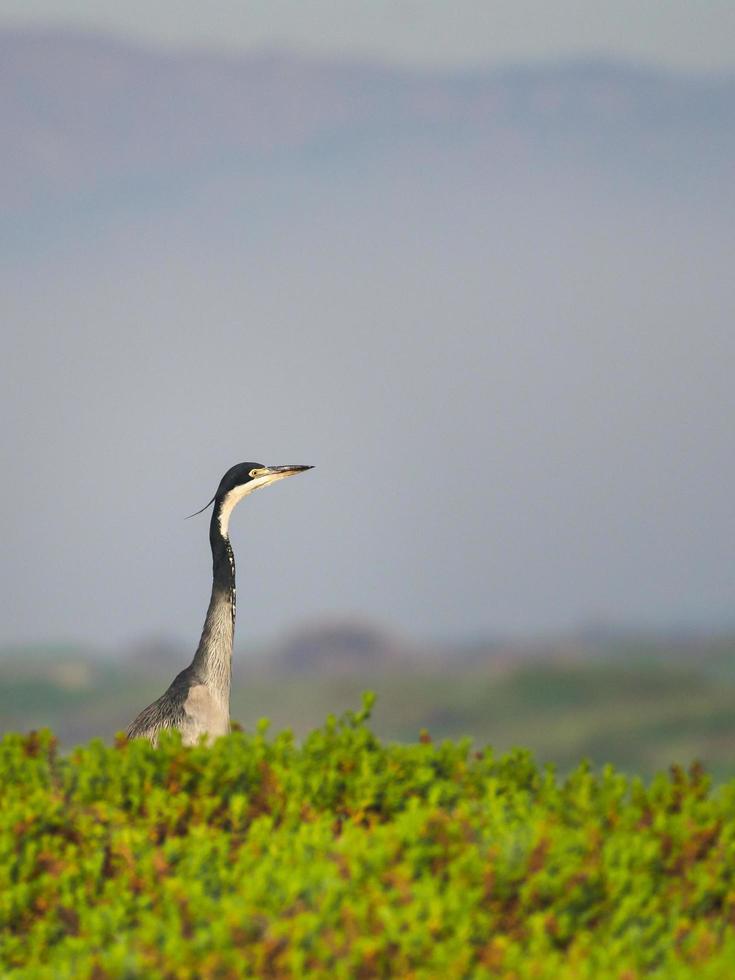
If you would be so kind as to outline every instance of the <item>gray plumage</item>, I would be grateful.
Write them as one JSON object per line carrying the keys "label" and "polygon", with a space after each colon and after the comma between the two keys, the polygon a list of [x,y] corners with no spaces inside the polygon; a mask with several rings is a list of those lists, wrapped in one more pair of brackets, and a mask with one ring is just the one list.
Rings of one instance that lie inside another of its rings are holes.
{"label": "gray plumage", "polygon": [[176,728],[181,731],[183,744],[196,744],[200,736],[215,737],[229,732],[230,716],[231,662],[235,611],[233,590],[232,596],[222,593],[212,595],[201,639],[192,663],[177,675],[163,695],[141,712],[131,724],[127,733],[129,738],[145,737],[155,742],[162,728]]}
{"label": "gray plumage", "polygon": [[265,467],[255,463],[242,463],[232,468],[223,478],[213,500],[214,508],[210,525],[210,542],[213,559],[213,579],[212,592],[200,641],[191,664],[177,675],[164,694],[142,711],[128,727],[128,738],[145,737],[155,744],[161,729],[173,728],[181,731],[183,744],[196,744],[202,736],[211,739],[227,733],[230,728],[231,665],[235,619],[235,561],[228,535],[229,516],[238,502],[255,489],[310,468],[306,466]]}

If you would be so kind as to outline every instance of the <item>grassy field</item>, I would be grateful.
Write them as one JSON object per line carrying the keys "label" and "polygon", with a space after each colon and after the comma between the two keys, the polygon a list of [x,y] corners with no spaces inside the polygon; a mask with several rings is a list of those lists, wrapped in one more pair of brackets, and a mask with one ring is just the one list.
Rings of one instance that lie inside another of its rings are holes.
{"label": "grassy field", "polygon": [[[242,655],[235,660],[232,715],[247,730],[253,730],[259,718],[269,718],[276,729],[289,728],[299,737],[321,723],[328,712],[339,713],[359,704],[361,692],[370,689],[378,695],[372,721],[377,734],[389,740],[411,742],[426,728],[435,739],[471,736],[477,746],[489,744],[501,752],[520,745],[529,748],[540,762],[553,762],[564,772],[586,757],[596,765],[611,762],[626,772],[650,775],[676,761],[685,765],[700,759],[718,780],[735,775],[735,643],[728,640],[706,644],[622,643],[594,653],[499,662],[491,657],[450,657],[423,665],[397,662],[368,670],[298,672],[276,670],[265,661],[250,662]],[[30,651],[0,657],[0,731],[14,731],[49,726],[58,734],[64,747],[98,736],[108,740],[165,688],[178,668],[175,662],[155,668],[104,663],[70,649],[41,653]]]}

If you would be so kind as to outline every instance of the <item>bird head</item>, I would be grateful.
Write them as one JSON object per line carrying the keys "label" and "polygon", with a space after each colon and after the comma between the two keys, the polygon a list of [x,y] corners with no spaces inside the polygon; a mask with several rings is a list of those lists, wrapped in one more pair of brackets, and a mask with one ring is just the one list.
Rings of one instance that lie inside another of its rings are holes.
{"label": "bird head", "polygon": [[288,465],[268,466],[253,462],[243,462],[231,467],[224,475],[214,496],[205,507],[195,513],[201,513],[214,503],[214,517],[219,526],[219,533],[227,539],[230,516],[235,506],[245,497],[256,490],[286,478],[313,468],[312,466],[292,464]]}

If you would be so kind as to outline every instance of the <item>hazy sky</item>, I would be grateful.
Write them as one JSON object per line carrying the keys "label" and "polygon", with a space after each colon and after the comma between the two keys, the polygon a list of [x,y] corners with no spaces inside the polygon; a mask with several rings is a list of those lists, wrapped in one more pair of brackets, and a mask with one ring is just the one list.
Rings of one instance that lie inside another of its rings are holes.
{"label": "hazy sky", "polygon": [[554,0],[370,0],[236,0],[205,3],[196,0],[126,0],[95,0],[4,0],[0,8],[0,23],[38,24],[47,23],[122,31],[137,37],[179,44],[205,44],[243,49],[283,44],[300,49],[334,53],[360,53],[411,64],[458,66],[600,53],[692,69],[732,69],[735,64],[735,3],[731,0]]}
{"label": "hazy sky", "polygon": [[[212,584],[206,517],[182,519],[209,500],[223,472],[236,461],[315,464],[315,470],[243,503],[230,525],[238,562],[238,640],[268,636],[325,615],[355,614],[417,636],[476,636],[569,628],[596,618],[615,623],[722,625],[733,617],[735,330],[732,85],[583,69],[541,74],[530,97],[528,72],[472,83],[360,71],[351,97],[342,71],[313,70],[284,59],[263,59],[238,75],[229,59],[173,58],[91,39],[83,44],[52,36],[8,40],[0,121],[10,151],[0,177],[0,293],[3,311],[0,428],[0,642],[69,639],[108,647],[160,635],[195,644]],[[483,115],[458,124],[487,84]],[[241,130],[257,150],[237,151]]]}

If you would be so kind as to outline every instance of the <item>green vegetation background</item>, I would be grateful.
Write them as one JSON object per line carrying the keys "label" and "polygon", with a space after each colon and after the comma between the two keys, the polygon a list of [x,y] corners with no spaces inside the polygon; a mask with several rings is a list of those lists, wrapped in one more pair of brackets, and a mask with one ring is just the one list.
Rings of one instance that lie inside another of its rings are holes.
{"label": "green vegetation background", "polygon": [[0,742],[0,975],[61,980],[92,978],[382,977],[586,980],[730,976],[735,954],[735,782],[714,788],[699,766],[658,776],[647,786],[608,767],[598,775],[582,764],[562,780],[520,750],[504,757],[460,743],[435,743],[426,735],[408,745],[382,743],[369,729],[370,698],[361,712],[330,720],[299,743],[286,731],[269,740],[263,725],[252,735],[237,731],[209,747],[183,748],[174,733],[157,750],[143,741],[106,746],[98,740],[62,756],[51,734],[7,735]]}

